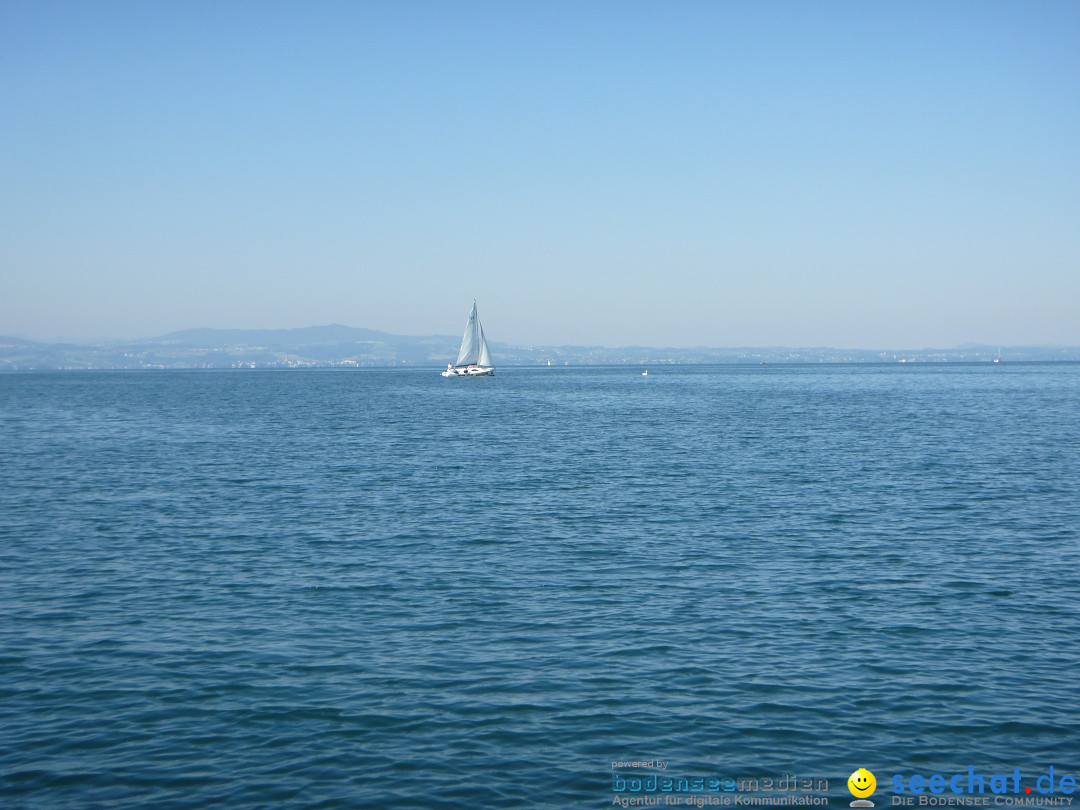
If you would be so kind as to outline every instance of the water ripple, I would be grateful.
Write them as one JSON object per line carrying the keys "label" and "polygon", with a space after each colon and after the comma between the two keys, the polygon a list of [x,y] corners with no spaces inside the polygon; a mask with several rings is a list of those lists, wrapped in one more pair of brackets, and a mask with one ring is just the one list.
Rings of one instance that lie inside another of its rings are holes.
{"label": "water ripple", "polygon": [[1002,767],[1079,774],[1080,638],[1080,378],[1074,365],[903,369],[884,367],[675,369],[643,380],[621,369],[512,371],[471,388],[414,372],[0,375],[0,795],[5,807],[562,807],[610,805],[610,761],[662,756],[685,774],[812,773],[829,777],[836,807],[847,802],[843,780],[858,765],[896,772]]}

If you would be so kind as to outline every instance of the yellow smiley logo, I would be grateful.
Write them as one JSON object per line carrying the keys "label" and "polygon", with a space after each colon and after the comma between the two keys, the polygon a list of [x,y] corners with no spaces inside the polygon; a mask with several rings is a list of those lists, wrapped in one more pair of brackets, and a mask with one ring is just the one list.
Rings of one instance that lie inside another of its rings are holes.
{"label": "yellow smiley logo", "polygon": [[871,795],[876,789],[876,780],[873,774],[864,768],[860,768],[852,773],[847,782],[849,790],[855,797],[861,798],[865,798]]}

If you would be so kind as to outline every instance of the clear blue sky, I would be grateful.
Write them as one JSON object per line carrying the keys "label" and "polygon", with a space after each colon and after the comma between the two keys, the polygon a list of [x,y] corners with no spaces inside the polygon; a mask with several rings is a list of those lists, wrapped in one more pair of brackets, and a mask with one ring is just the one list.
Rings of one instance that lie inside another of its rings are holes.
{"label": "clear blue sky", "polygon": [[1080,342],[1080,2],[452,2],[62,2],[6,0],[0,4],[0,332],[44,339],[148,336],[189,327],[270,328],[340,323],[404,334],[458,334],[475,297],[490,339],[523,344],[901,347]]}

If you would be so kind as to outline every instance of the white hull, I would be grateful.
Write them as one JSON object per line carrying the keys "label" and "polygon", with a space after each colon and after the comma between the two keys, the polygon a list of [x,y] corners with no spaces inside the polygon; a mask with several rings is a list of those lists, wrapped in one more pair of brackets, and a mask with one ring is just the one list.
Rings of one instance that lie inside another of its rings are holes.
{"label": "white hull", "polygon": [[447,377],[466,377],[493,376],[495,372],[495,367],[470,367],[468,368],[451,368],[442,372],[440,376]]}

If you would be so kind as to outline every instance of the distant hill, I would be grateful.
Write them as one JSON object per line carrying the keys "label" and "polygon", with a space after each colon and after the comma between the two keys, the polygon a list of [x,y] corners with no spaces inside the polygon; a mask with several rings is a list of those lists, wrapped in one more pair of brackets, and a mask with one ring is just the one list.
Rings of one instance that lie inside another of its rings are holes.
{"label": "distant hill", "polygon": [[379,331],[333,324],[329,325],[290,329],[264,330],[216,329],[192,329],[169,333],[158,338],[161,342],[172,343],[194,347],[210,348],[227,345],[261,345],[285,347],[370,342],[423,341],[431,338],[412,338],[396,336]]}
{"label": "distant hill", "polygon": [[448,356],[455,355],[461,339],[448,336],[398,336],[372,330],[335,325],[293,329],[271,330],[193,329],[135,341],[109,341],[77,344],[36,342],[14,337],[0,337],[0,370],[57,369],[218,368],[245,367],[418,366],[444,366]]}
{"label": "distant hill", "polygon": [[[457,355],[460,336],[404,336],[335,324],[294,329],[269,330],[191,329],[137,341],[124,341],[47,343],[19,337],[0,337],[0,371],[75,369],[289,368],[306,367],[419,367],[442,368]],[[849,350],[826,348],[683,348],[552,346],[526,347],[489,342],[497,366],[665,364],[856,363],[931,362],[991,362],[1000,356],[1002,362],[1080,361],[1079,347],[1007,347],[968,345],[952,349],[888,350]]]}
{"label": "distant hill", "polygon": [[[255,362],[259,365],[384,365],[439,363],[448,354],[454,351],[460,341],[448,336],[399,336],[378,331],[333,324],[324,326],[274,330],[197,329],[169,333],[158,339],[163,347],[171,347],[176,352],[186,349],[189,355],[216,361],[227,359],[246,363]],[[238,353],[244,357],[230,357]]]}

